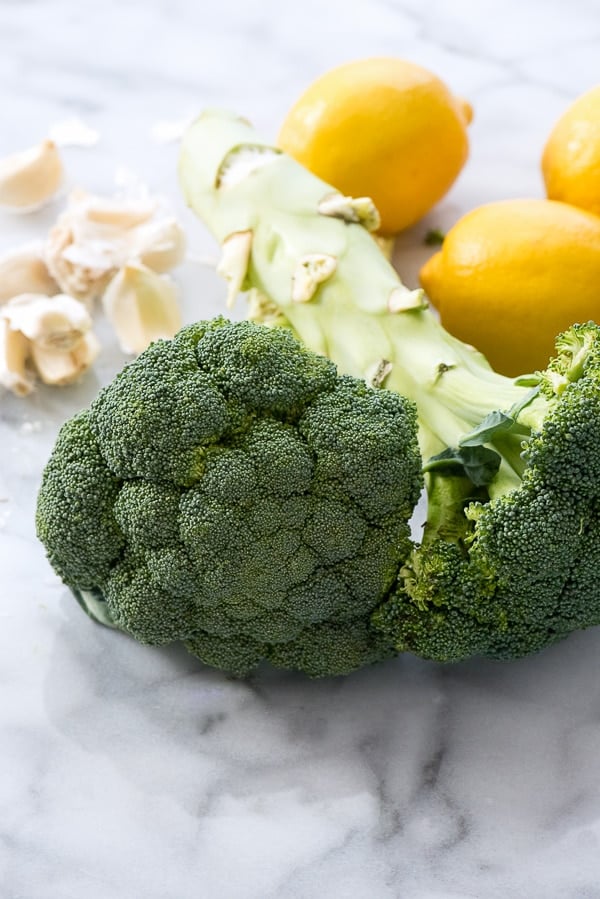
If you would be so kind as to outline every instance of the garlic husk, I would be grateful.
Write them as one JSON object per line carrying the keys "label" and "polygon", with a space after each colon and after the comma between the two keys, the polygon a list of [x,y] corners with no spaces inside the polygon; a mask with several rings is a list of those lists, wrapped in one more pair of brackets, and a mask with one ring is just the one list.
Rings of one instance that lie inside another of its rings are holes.
{"label": "garlic husk", "polygon": [[175,218],[167,218],[149,222],[134,229],[132,237],[132,256],[144,265],[158,273],[165,273],[178,265],[185,259],[186,245],[186,237],[182,227]]}
{"label": "garlic husk", "polygon": [[137,354],[143,351],[152,341],[162,338],[171,338],[181,328],[181,317],[177,297],[176,287],[170,278],[158,274],[151,269],[139,263],[130,263],[121,270],[110,283],[103,297],[103,305],[107,316],[114,328],[121,348],[126,353]]}
{"label": "garlic husk", "polygon": [[100,345],[93,332],[87,332],[76,345],[69,350],[64,350],[45,347],[35,342],[30,342],[32,361],[41,380],[48,385],[57,386],[65,386],[73,383],[80,378],[96,359],[100,350]]}
{"label": "garlic husk", "polygon": [[42,242],[32,242],[4,253],[0,258],[0,304],[20,294],[29,293],[52,295],[59,293],[59,287],[50,274],[43,257],[44,250]]}
{"label": "garlic husk", "polygon": [[0,384],[18,396],[22,397],[31,393],[34,387],[34,382],[27,365],[30,351],[30,344],[27,338],[21,333],[10,328],[8,321],[0,318]]}
{"label": "garlic husk", "polygon": [[0,314],[13,330],[19,331],[28,339],[42,348],[68,351],[75,347],[92,326],[92,320],[85,307],[77,299],[61,294],[51,297],[35,294],[23,294],[8,301],[0,310]]}
{"label": "garlic husk", "polygon": [[64,178],[64,170],[59,151],[55,143],[50,140],[45,140],[41,144],[0,160],[0,205],[16,209],[36,208],[51,199],[60,188]]}

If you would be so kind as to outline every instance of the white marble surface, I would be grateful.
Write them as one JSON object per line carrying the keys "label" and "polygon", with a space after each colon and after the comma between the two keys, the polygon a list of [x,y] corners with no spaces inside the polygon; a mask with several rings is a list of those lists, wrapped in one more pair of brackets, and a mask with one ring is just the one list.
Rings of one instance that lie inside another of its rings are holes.
{"label": "white marble surface", "polygon": [[[479,661],[443,668],[407,657],[332,683],[272,672],[241,683],[199,666],[183,649],[148,649],[88,621],[50,570],[34,537],[32,518],[39,476],[61,421],[83,405],[124,361],[106,332],[106,349],[94,373],[79,388],[41,391],[26,401],[0,395],[0,894],[3,899],[453,899],[600,899],[600,630],[579,634],[533,658],[508,665]],[[409,284],[428,252],[421,240],[428,227],[446,227],[467,209],[493,198],[542,194],[538,159],[548,130],[568,102],[599,79],[600,7],[597,0],[483,0],[352,0],[246,3],[241,0],[77,3],[73,0],[0,0],[0,154],[37,141],[54,121],[76,114],[101,131],[101,143],[93,150],[70,150],[66,155],[72,182],[109,191],[116,165],[128,165],[179,207],[174,169],[177,148],[153,144],[148,133],[159,119],[177,119],[206,105],[233,106],[273,136],[289,104],[315,75],[343,60],[374,54],[402,55],[433,69],[475,105],[471,160],[452,192],[429,217],[401,240],[395,258]],[[189,264],[182,273],[187,319],[219,312],[223,291],[212,271]],[[29,218],[0,218],[0,248],[44,231],[57,209]],[[187,216],[193,251],[211,252],[211,240]]]}

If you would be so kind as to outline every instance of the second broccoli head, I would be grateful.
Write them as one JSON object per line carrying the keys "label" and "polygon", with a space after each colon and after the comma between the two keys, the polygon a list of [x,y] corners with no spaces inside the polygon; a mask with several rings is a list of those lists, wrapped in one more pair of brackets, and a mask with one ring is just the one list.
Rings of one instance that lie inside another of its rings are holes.
{"label": "second broccoli head", "polygon": [[93,404],[64,425],[45,471],[38,501],[37,528],[53,566],[94,617],[129,633],[142,642],[157,644],[181,641],[203,661],[241,676],[265,659],[280,667],[298,669],[311,675],[342,674],[393,653],[389,639],[370,625],[371,612],[387,597],[410,550],[408,523],[423,484],[416,435],[416,414],[412,403],[395,394],[367,387],[361,380],[339,376],[333,363],[304,349],[288,331],[218,319],[184,328],[172,341],[157,341],[101,392]]}

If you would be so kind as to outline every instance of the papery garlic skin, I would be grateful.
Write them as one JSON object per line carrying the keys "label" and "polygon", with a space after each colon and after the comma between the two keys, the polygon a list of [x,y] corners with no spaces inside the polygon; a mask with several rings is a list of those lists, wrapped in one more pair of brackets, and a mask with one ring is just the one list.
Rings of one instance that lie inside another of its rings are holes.
{"label": "papery garlic skin", "polygon": [[181,317],[175,284],[166,276],[158,274],[151,269],[139,263],[130,263],[123,268],[110,283],[103,297],[103,304],[106,315],[113,326],[121,349],[126,353],[139,354],[153,341],[162,338],[172,338],[181,327]]}
{"label": "papery garlic skin", "polygon": [[28,366],[28,361],[30,353],[30,344],[27,338],[18,331],[13,330],[5,319],[0,319],[0,385],[21,398],[31,393],[34,387],[34,381]]}
{"label": "papery garlic skin", "polygon": [[24,294],[13,298],[0,309],[0,316],[7,321],[11,329],[19,331],[28,339],[42,348],[64,351],[69,351],[77,345],[85,334],[91,330],[92,320],[87,310],[77,299],[61,294],[52,297],[36,294]]}
{"label": "papery garlic skin", "polygon": [[0,304],[20,294],[28,293],[43,294],[51,296],[60,292],[57,284],[48,271],[44,258],[44,248],[42,242],[32,242],[4,253],[0,257]]}
{"label": "papery garlic skin", "polygon": [[51,199],[60,188],[64,179],[64,171],[62,161],[56,144],[50,140],[45,140],[39,145],[0,160],[0,205],[16,209],[35,208]]}
{"label": "papery garlic skin", "polygon": [[186,247],[186,237],[183,229],[176,219],[172,217],[149,222],[135,229],[131,245],[133,258],[139,260],[142,264],[158,273],[165,273],[178,265],[185,259]]}
{"label": "papery garlic skin", "polygon": [[88,332],[71,350],[67,351],[45,347],[35,342],[31,342],[31,357],[38,375],[44,383],[54,386],[66,386],[78,380],[93,363],[97,357],[100,350],[100,345],[93,332]]}

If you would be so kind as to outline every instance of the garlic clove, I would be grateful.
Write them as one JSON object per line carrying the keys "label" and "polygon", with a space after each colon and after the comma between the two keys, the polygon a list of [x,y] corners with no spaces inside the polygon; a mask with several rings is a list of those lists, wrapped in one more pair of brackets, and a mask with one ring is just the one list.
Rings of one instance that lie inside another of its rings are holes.
{"label": "garlic clove", "polygon": [[95,334],[91,331],[88,331],[76,346],[72,349],[72,355],[76,363],[80,366],[81,372],[85,371],[90,366],[91,366],[98,356],[101,350],[101,345]]}
{"label": "garlic clove", "polygon": [[51,297],[35,294],[23,294],[12,299],[0,309],[0,314],[13,330],[19,331],[28,339],[47,349],[59,349],[64,351],[72,349],[91,328],[92,320],[85,307],[78,301],[68,296],[61,294]]}
{"label": "garlic clove", "polygon": [[33,242],[7,252],[0,256],[0,304],[20,294],[29,293],[53,295],[59,292],[59,287],[50,274],[43,257],[43,244],[39,242]]}
{"label": "garlic clove", "polygon": [[132,254],[144,265],[159,273],[167,272],[182,262],[185,256],[186,246],[185,232],[175,218],[166,218],[144,224],[134,230],[132,241]]}
{"label": "garlic clove", "polygon": [[0,319],[0,385],[9,390],[18,396],[25,396],[32,392],[34,385],[33,379],[27,367],[30,345],[26,337],[18,331],[11,329],[9,324],[5,319]]}
{"label": "garlic clove", "polygon": [[64,350],[46,347],[34,342],[30,343],[32,360],[40,378],[44,383],[54,386],[65,386],[71,384],[80,378],[95,360],[100,350],[100,345],[97,338],[89,331],[80,339],[79,343],[69,350]]}
{"label": "garlic clove", "polygon": [[114,328],[121,348],[126,353],[137,354],[143,351],[152,341],[162,338],[171,338],[181,328],[181,318],[175,285],[167,276],[162,276],[142,264],[130,263],[121,270],[110,283],[103,297],[103,305],[107,316]]}
{"label": "garlic clove", "polygon": [[0,205],[20,209],[38,206],[51,199],[59,189],[63,181],[64,173],[62,162],[58,149],[53,141],[45,140],[39,145],[0,160]]}

